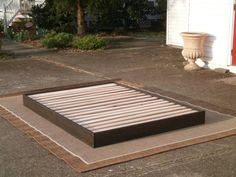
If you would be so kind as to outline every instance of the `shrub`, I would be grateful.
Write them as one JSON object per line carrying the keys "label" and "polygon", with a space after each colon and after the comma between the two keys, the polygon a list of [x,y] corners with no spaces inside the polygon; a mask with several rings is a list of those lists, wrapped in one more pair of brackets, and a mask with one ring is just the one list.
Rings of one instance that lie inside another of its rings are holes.
{"label": "shrub", "polygon": [[0,32],[3,32],[4,30],[3,20],[1,18],[0,20]]}
{"label": "shrub", "polygon": [[89,35],[82,37],[78,37],[74,38],[73,43],[73,47],[85,50],[89,50],[103,48],[107,45],[107,41],[104,39],[97,37],[99,36],[93,35]]}
{"label": "shrub", "polygon": [[31,16],[34,23],[37,27],[48,30],[53,30],[57,32],[75,33],[77,32],[76,13],[76,6],[71,5],[71,3],[67,3],[70,1],[66,1],[64,2],[62,1],[58,2],[58,0],[44,0],[44,4],[37,5],[32,7],[30,16]]}
{"label": "shrub", "polygon": [[66,33],[60,33],[52,32],[46,35],[45,36],[42,40],[42,45],[48,48],[63,48],[71,45],[72,39],[73,39],[73,35]]}
{"label": "shrub", "polygon": [[5,33],[6,38],[11,40],[14,39],[15,34],[12,28],[10,26],[8,29],[7,27],[6,35]]}
{"label": "shrub", "polygon": [[29,39],[30,37],[29,36],[29,32],[26,30],[25,30],[15,33],[14,37],[17,42],[21,42]]}
{"label": "shrub", "polygon": [[40,39],[41,39],[45,37],[48,33],[47,30],[41,29],[43,28],[40,28],[36,29],[36,36],[35,34],[34,39],[37,39],[35,40]]}

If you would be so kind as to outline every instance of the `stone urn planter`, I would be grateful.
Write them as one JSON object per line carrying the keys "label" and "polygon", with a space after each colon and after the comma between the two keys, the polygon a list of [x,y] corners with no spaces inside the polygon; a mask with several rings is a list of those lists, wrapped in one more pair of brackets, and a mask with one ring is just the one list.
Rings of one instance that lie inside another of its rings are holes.
{"label": "stone urn planter", "polygon": [[207,35],[206,33],[198,33],[186,32],[182,32],[181,35],[184,41],[184,45],[183,49],[182,54],[185,59],[187,59],[188,63],[185,65],[184,69],[190,71],[195,70],[199,70],[200,68],[195,62],[197,58],[202,58],[200,57],[204,56],[204,45],[205,39]]}

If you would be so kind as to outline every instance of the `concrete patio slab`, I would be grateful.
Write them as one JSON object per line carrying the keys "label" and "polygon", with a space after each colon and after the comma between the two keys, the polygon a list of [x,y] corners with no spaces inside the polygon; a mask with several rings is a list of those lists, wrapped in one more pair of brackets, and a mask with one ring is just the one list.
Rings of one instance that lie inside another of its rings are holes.
{"label": "concrete patio slab", "polygon": [[53,86],[66,85],[86,81],[95,81],[100,79],[81,72],[75,72],[69,69],[62,68],[62,67],[40,61],[34,60],[12,60],[10,61],[0,61],[0,95],[13,94],[13,93],[25,91],[31,89],[44,88],[49,86]]}
{"label": "concrete patio slab", "polygon": [[54,49],[48,49],[40,47],[36,47],[25,44],[23,44],[19,45],[19,43],[14,41],[8,40],[4,40],[3,42],[2,49],[0,49],[6,52],[11,52],[11,54],[15,57],[19,58],[20,57],[29,57],[33,55],[37,56],[41,56],[52,52],[56,52],[56,50]]}
{"label": "concrete patio slab", "polygon": [[[72,75],[72,82],[89,82],[94,79],[115,78],[122,78],[154,92],[163,93],[172,97],[192,102],[224,113],[228,113],[236,116],[236,93],[236,87],[218,80],[236,76],[231,74],[222,74],[207,70],[203,70],[199,72],[189,73],[183,71],[183,60],[179,49],[157,47],[147,44],[133,47],[123,45],[122,49],[112,49],[101,51],[77,53],[58,52],[52,53],[44,53],[44,55],[22,55],[12,60],[8,60],[9,64],[5,65],[0,71],[1,80],[0,84],[2,93],[14,93],[37,88],[37,89],[52,86],[71,84],[70,79],[60,83],[60,79],[57,76],[57,82],[46,82],[47,78],[55,73],[65,79]],[[218,177],[236,177],[236,136],[234,136],[196,145],[191,146],[128,162],[100,169],[82,174],[77,173],[62,161],[57,159],[38,145],[31,139],[24,135],[4,120],[0,118],[0,176],[17,176],[21,177],[44,176],[50,177],[69,176],[90,176],[94,177],[113,176],[166,176],[170,177],[183,176],[190,177],[188,176],[205,177],[211,176]],[[24,82],[23,77],[31,78],[29,84],[24,84],[24,88],[17,88]],[[78,71],[83,71],[84,77],[79,77]],[[31,63],[41,63],[42,68]],[[18,61],[22,60],[22,65],[18,68]],[[39,77],[39,73],[44,73],[43,77]],[[49,166],[44,162],[48,162],[52,165]],[[23,46],[17,44],[19,48]],[[34,57],[38,57],[37,61]],[[15,67],[17,72],[14,72]],[[34,72],[37,73],[34,77]]]}
{"label": "concrete patio slab", "polygon": [[[56,55],[42,59],[43,60],[47,60],[58,63],[63,63],[64,65],[85,70],[103,77],[114,78],[121,78],[124,80],[142,85],[148,90],[154,91],[158,89],[176,93],[192,99],[205,101],[209,103],[212,103],[220,107],[228,109],[236,110],[236,86],[227,84],[219,80],[229,78],[234,79],[236,76],[230,73],[223,74],[215,72],[211,70],[203,70],[196,72],[187,72],[183,70],[183,63],[184,59],[181,55],[181,50],[168,47],[150,47],[145,49],[140,48],[129,50],[120,49],[99,51],[91,54],[84,53],[75,55],[68,54],[64,54],[67,58],[60,57]],[[226,101],[222,105],[222,100]]]}
{"label": "concrete patio slab", "polygon": [[[17,116],[17,117],[25,122],[43,135],[47,137],[64,149],[64,151],[68,152],[74,156],[79,158],[79,162],[78,167],[82,160],[85,164],[78,168],[79,171],[85,171],[117,163],[131,160],[142,157],[148,156],[165,151],[171,150],[182,147],[204,142],[236,134],[236,118],[231,116],[218,113],[208,110],[206,112],[206,123],[202,125],[186,128],[169,132],[128,141],[111,145],[98,148],[93,148],[84,143],[47,120],[23,105],[22,96],[13,96],[15,97],[0,98],[0,105],[10,113]],[[16,121],[13,117],[8,120],[14,125]],[[44,139],[42,143],[39,139],[39,143],[45,144]],[[18,127],[19,122],[14,126]],[[64,160],[69,164],[71,165],[69,161]],[[4,117],[5,113],[0,113]],[[23,128],[24,125],[19,124]],[[60,155],[63,152],[59,151]],[[11,119],[14,120],[12,123]],[[54,151],[56,152],[56,147]],[[74,161],[72,165],[74,165]]]}

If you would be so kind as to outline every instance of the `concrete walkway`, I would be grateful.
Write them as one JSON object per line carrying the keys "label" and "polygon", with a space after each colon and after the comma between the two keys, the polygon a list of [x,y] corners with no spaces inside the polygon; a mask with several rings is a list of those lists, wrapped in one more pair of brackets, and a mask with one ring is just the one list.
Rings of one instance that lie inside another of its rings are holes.
{"label": "concrete walkway", "polygon": [[14,41],[8,40],[4,40],[3,43],[2,50],[8,52],[12,53],[14,57],[24,57],[24,58],[28,56],[39,56],[50,53],[56,51],[53,49],[49,49],[37,47],[29,46],[31,45],[24,44],[18,45],[20,44]]}
{"label": "concrete walkway", "polygon": [[[122,43],[122,48],[116,46],[121,44],[114,44],[115,47],[101,51],[76,53],[61,51],[56,52],[46,51],[39,54],[32,51],[38,51],[38,49],[30,48],[14,43],[8,42],[3,44],[5,49],[13,52],[20,51],[20,54],[15,53],[15,58],[10,60],[0,61],[0,93],[2,96],[32,89],[86,82],[111,78],[120,78],[138,85],[154,92],[160,92],[173,97],[191,102],[204,107],[236,116],[236,86],[227,80],[235,80],[235,75],[231,74],[222,74],[207,70],[191,73],[183,71],[182,58],[180,54],[180,50],[166,47],[158,40],[136,39],[132,39],[132,41],[118,41]],[[83,174],[77,174],[63,162],[59,160],[48,152],[43,149],[35,142],[17,130],[2,119],[0,119],[0,176],[114,176],[161,176],[176,177],[180,176],[193,177],[217,176],[221,177],[236,176],[236,136],[226,138],[159,154],[149,157],[108,167]]]}

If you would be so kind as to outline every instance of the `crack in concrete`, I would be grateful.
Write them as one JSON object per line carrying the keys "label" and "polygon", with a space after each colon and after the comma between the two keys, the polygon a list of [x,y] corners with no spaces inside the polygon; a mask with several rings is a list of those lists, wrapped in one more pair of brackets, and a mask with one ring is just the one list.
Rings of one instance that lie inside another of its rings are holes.
{"label": "crack in concrete", "polygon": [[110,78],[105,76],[99,73],[95,73],[88,71],[75,67],[71,66],[58,62],[50,60],[45,57],[39,57],[41,58],[36,57],[32,57],[32,59],[38,61],[45,62],[56,65],[57,66],[72,70],[75,72],[80,73],[84,73],[92,76],[99,77],[105,79],[112,79]]}

